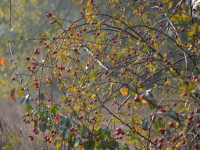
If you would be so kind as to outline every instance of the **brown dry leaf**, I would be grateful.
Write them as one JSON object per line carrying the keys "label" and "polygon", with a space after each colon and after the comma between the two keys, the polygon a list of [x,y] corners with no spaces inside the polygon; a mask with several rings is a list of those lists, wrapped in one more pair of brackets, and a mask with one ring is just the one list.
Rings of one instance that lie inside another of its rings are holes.
{"label": "brown dry leaf", "polygon": [[60,122],[60,114],[58,113],[55,118],[55,122],[58,123]]}
{"label": "brown dry leaf", "polygon": [[13,101],[15,101],[15,96],[14,98],[15,94],[15,89],[14,87],[11,91],[11,95],[10,93],[11,99]]}

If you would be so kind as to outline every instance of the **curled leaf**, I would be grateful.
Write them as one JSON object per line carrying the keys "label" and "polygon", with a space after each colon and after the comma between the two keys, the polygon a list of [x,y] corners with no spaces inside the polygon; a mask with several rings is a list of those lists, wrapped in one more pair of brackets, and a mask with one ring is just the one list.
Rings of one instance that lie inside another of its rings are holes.
{"label": "curled leaf", "polygon": [[55,118],[55,122],[58,124],[60,121],[60,114],[58,113]]}
{"label": "curled leaf", "polygon": [[5,67],[5,58],[3,56],[1,59],[1,65]]}
{"label": "curled leaf", "polygon": [[14,98],[15,94],[15,89],[14,87],[11,91],[10,97],[11,95],[11,100],[15,101],[15,96]]}

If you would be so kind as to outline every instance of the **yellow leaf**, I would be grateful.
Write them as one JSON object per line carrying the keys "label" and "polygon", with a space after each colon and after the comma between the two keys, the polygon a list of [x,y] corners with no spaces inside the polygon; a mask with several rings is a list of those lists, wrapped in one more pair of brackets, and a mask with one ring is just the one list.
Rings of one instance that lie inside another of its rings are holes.
{"label": "yellow leaf", "polygon": [[171,7],[172,9],[173,3],[173,2],[169,2],[168,4],[170,9]]}
{"label": "yellow leaf", "polygon": [[165,52],[163,55],[163,61],[166,62],[166,60],[167,54]]}
{"label": "yellow leaf", "polygon": [[17,89],[17,91],[19,95],[23,95],[24,93],[24,89],[21,87]]}
{"label": "yellow leaf", "polygon": [[121,95],[124,96],[128,95],[128,89],[126,87],[122,87],[120,90]]}
{"label": "yellow leaf", "polygon": [[172,83],[170,81],[166,81],[164,84],[166,87],[166,85],[170,85]]}
{"label": "yellow leaf", "polygon": [[171,67],[170,66],[170,71],[173,73],[177,72]]}
{"label": "yellow leaf", "polygon": [[133,14],[137,13],[138,11],[136,8],[133,12]]}
{"label": "yellow leaf", "polygon": [[122,3],[121,0],[115,0],[115,2]]}
{"label": "yellow leaf", "polygon": [[119,24],[122,22],[119,20],[115,20],[116,23]]}
{"label": "yellow leaf", "polygon": [[93,94],[89,97],[94,98],[96,97],[96,94]]}
{"label": "yellow leaf", "polygon": [[0,11],[0,16],[3,16],[4,14],[4,13],[1,9]]}
{"label": "yellow leaf", "polygon": [[135,106],[133,106],[134,109],[139,109]]}

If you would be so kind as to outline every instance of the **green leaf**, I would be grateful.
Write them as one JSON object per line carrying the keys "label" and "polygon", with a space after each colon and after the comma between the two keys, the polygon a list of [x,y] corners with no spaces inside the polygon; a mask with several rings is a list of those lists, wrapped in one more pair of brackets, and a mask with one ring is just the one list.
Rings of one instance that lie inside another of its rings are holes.
{"label": "green leaf", "polygon": [[45,98],[45,97],[44,93],[40,93],[39,95],[39,99],[42,100],[46,99]]}
{"label": "green leaf", "polygon": [[101,141],[97,147],[97,149],[102,150],[106,150],[108,147],[109,149],[108,145],[107,145],[103,142]]}
{"label": "green leaf", "polygon": [[108,143],[111,145],[114,147],[115,147],[116,150],[119,146],[119,143],[117,141],[113,140],[112,140]]}
{"label": "green leaf", "polygon": [[81,131],[81,136],[88,137],[89,133],[87,129],[86,128],[82,128],[84,129]]}
{"label": "green leaf", "polygon": [[46,124],[44,124],[41,122],[40,121],[39,128],[42,132],[45,132],[47,128]]}
{"label": "green leaf", "polygon": [[110,137],[111,135],[111,131],[107,129],[105,129],[104,132],[106,135]]}
{"label": "green leaf", "polygon": [[57,113],[58,109],[58,105],[56,104],[54,104],[51,109],[51,112],[55,114]]}
{"label": "green leaf", "polygon": [[102,137],[108,136],[109,138],[111,135],[111,134],[110,130],[106,129],[99,128],[97,134],[97,136]]}
{"label": "green leaf", "polygon": [[25,98],[22,99],[20,103],[23,105],[24,104],[29,104],[33,101],[32,100],[29,96],[30,95],[26,95]]}
{"label": "green leaf", "polygon": [[33,101],[31,100],[33,99],[29,98],[27,100],[26,98],[26,103],[29,104]]}
{"label": "green leaf", "polygon": [[65,128],[62,133],[62,139],[65,140],[66,140],[66,138],[68,135],[68,128]]}
{"label": "green leaf", "polygon": [[69,137],[68,140],[68,145],[70,148],[74,148],[75,143],[76,139],[77,138],[73,135]]}
{"label": "green leaf", "polygon": [[24,106],[24,110],[27,112],[29,112],[31,109],[31,105],[29,104],[25,104]]}
{"label": "green leaf", "polygon": [[83,149],[90,150],[94,150],[95,146],[95,142],[91,137],[88,141],[84,142],[83,147],[85,148]]}
{"label": "green leaf", "polygon": [[148,103],[148,107],[151,109],[154,109],[155,107],[155,106],[151,104],[153,103],[156,103],[156,100],[154,99],[150,100],[153,102],[151,103],[151,102]]}
{"label": "green leaf", "polygon": [[147,130],[148,122],[148,121],[145,117],[142,121],[142,129]]}
{"label": "green leaf", "polygon": [[154,124],[154,129],[157,131],[159,131],[159,129],[164,127],[164,126],[161,120],[155,120],[153,126]]}
{"label": "green leaf", "polygon": [[82,143],[82,140],[79,136],[76,140],[76,145],[80,145],[78,144]]}
{"label": "green leaf", "polygon": [[126,145],[122,148],[125,150],[130,150],[130,149],[127,143],[124,144]]}
{"label": "green leaf", "polygon": [[26,103],[26,99],[24,98],[23,98],[20,103],[22,104],[22,105]]}
{"label": "green leaf", "polygon": [[128,140],[129,143],[138,143],[140,141],[135,137],[130,137]]}
{"label": "green leaf", "polygon": [[167,111],[166,114],[166,115],[170,116],[174,116],[175,115],[175,111],[172,109],[169,110],[171,111]]}
{"label": "green leaf", "polygon": [[72,119],[69,117],[66,118],[66,124],[65,122],[66,128],[67,128],[71,127],[72,123]]}
{"label": "green leaf", "polygon": [[74,109],[70,116],[72,117],[76,117],[77,115],[77,113]]}

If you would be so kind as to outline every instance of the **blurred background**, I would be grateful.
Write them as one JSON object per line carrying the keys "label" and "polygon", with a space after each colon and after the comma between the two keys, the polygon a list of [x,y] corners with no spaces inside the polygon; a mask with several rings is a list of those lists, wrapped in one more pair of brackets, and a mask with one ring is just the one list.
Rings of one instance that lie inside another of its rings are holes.
{"label": "blurred background", "polygon": [[[17,149],[15,150],[24,149],[37,149],[37,150],[42,148],[41,140],[39,138],[33,141],[32,143],[28,137],[33,129],[30,124],[26,125],[23,121],[23,107],[20,103],[22,97],[16,96],[15,102],[11,100],[11,90],[15,88],[17,89],[19,85],[18,79],[15,75],[15,71],[12,64],[9,60],[11,59],[9,53],[8,44],[9,40],[10,8],[10,0],[0,0],[0,96],[0,149]],[[54,15],[64,19],[73,21],[79,17],[79,8],[72,4],[71,1],[61,0],[12,0],[12,18],[11,22],[12,44],[12,48],[14,52],[15,62],[21,65],[17,65],[19,73],[26,71],[26,57],[33,54],[34,46],[39,42],[37,37],[43,33],[47,32],[53,34],[55,26],[52,25],[49,20],[45,15],[51,11]],[[69,22],[63,21],[63,25],[67,27]]]}

